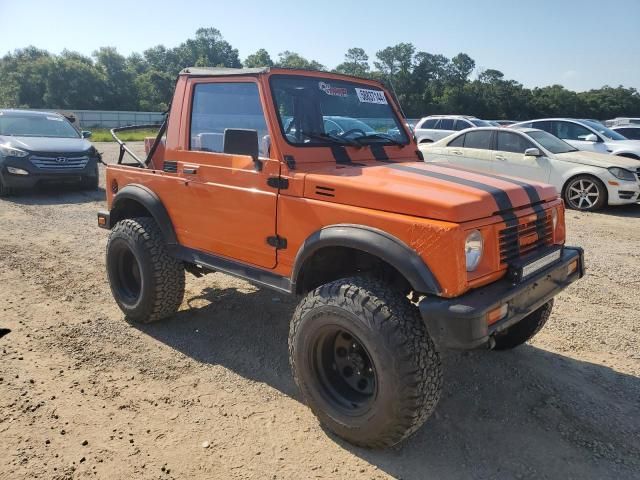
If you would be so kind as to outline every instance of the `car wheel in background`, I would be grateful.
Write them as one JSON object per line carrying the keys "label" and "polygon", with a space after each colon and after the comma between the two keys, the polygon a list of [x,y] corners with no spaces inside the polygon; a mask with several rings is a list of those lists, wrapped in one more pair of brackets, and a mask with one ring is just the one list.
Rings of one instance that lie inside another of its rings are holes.
{"label": "car wheel in background", "polygon": [[607,192],[603,183],[595,177],[588,175],[578,175],[568,181],[564,188],[563,195],[566,205],[572,209],[584,211],[595,211],[600,209],[607,203]]}
{"label": "car wheel in background", "polygon": [[12,189],[7,186],[6,185],[0,177],[0,197],[5,197],[10,195],[13,193]]}

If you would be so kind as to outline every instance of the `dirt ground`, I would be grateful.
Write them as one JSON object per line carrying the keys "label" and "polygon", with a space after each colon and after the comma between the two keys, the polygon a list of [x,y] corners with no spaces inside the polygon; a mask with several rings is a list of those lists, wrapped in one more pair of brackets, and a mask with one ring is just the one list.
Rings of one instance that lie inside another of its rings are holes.
{"label": "dirt ground", "polygon": [[[113,301],[105,276],[104,253],[108,233],[96,226],[96,211],[104,205],[104,190],[89,192],[57,189],[0,200],[0,328],[12,330],[0,340],[0,479],[98,479],[325,478],[483,479],[487,478],[640,479],[640,262],[640,204],[594,214],[568,213],[568,243],[584,246],[589,275],[559,296],[550,323],[531,343],[511,352],[442,353],[446,387],[436,412],[414,436],[396,448],[378,452],[355,448],[324,431],[297,395],[287,363],[287,332],[294,301],[218,273],[198,279],[188,275],[185,303],[176,318],[153,326],[129,325]],[[97,144],[109,162],[115,160],[114,144]]]}

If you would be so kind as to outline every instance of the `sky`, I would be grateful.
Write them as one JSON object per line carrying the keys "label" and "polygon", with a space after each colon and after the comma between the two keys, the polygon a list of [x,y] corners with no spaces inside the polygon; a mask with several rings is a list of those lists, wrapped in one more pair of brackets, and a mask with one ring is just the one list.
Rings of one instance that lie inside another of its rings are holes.
{"label": "sky", "polygon": [[279,52],[291,50],[331,68],[342,62],[347,48],[362,47],[373,61],[376,52],[388,46],[403,42],[413,43],[417,50],[451,57],[460,52],[468,53],[476,62],[476,75],[481,69],[493,68],[529,87],[561,84],[573,90],[582,91],[607,85],[640,88],[640,0],[454,0],[389,1],[371,0],[358,2],[347,0],[289,0],[285,2],[274,0],[173,0],[141,0],[94,2],[51,0],[0,0],[0,18],[2,22],[0,55],[31,44],[57,54],[66,48],[89,55],[100,46],[113,46],[126,55],[160,44],[172,47],[193,36],[199,27],[215,27],[239,53],[242,60],[259,48],[265,48],[275,60]]}

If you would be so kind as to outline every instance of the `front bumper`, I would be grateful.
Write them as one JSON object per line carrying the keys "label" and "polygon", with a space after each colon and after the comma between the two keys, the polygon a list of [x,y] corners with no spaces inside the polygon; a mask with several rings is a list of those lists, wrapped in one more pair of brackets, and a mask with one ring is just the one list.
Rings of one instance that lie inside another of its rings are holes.
{"label": "front bumper", "polygon": [[[82,168],[58,169],[54,171],[38,168],[26,159],[15,159],[10,157],[0,158],[0,178],[6,186],[18,190],[27,189],[31,189],[41,184],[50,183],[80,183],[98,176],[97,158],[90,158],[86,165]],[[21,175],[10,173],[6,167],[14,167],[28,172],[28,175]]]}
{"label": "front bumper", "polygon": [[[549,301],[566,287],[584,275],[584,260],[583,249],[576,247],[564,247],[560,259],[552,265],[520,283],[516,284],[506,279],[501,280],[453,299],[426,297],[419,304],[420,311],[430,334],[438,346],[446,348],[466,350],[492,346],[492,336],[520,321]],[[504,305],[508,304],[506,316],[495,323],[488,325],[488,314]],[[577,261],[577,268],[570,274],[569,267]]]}

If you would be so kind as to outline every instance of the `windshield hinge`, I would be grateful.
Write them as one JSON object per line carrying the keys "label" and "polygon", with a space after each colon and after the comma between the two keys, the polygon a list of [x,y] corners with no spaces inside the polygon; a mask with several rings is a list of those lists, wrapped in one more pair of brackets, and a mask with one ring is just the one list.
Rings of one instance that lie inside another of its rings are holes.
{"label": "windshield hinge", "polygon": [[287,245],[287,240],[284,238],[277,235],[273,235],[275,236],[271,236],[267,237],[267,243],[271,246],[277,249],[286,249]]}
{"label": "windshield hinge", "polygon": [[280,176],[276,177],[272,177],[268,178],[267,182],[268,186],[281,190],[287,189],[289,187],[289,183],[288,179],[287,179]]}
{"label": "windshield hinge", "polygon": [[296,166],[296,164],[294,156],[290,155],[285,155],[284,157],[284,161],[287,166],[290,170],[294,170]]}

